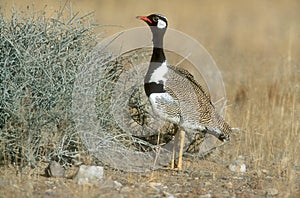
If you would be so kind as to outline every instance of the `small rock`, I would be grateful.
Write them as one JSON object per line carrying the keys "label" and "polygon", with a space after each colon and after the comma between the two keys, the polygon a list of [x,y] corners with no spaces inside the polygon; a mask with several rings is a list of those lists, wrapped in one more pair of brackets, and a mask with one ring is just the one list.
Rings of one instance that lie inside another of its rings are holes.
{"label": "small rock", "polygon": [[160,183],[155,182],[152,182],[148,183],[148,186],[157,191],[158,193],[162,187],[162,184]]}
{"label": "small rock", "polygon": [[154,188],[158,187],[162,185],[161,183],[154,182],[150,182],[148,185],[153,188]]}
{"label": "small rock", "polygon": [[244,180],[244,177],[239,177],[241,176],[237,177],[233,176],[232,179],[240,181]]}
{"label": "small rock", "polygon": [[45,171],[48,176],[53,177],[64,177],[65,173],[65,169],[57,162],[55,161],[51,161]]}
{"label": "small rock", "polygon": [[77,183],[81,185],[84,184],[95,184],[99,183],[100,180],[103,179],[104,175],[104,172],[103,167],[99,166],[91,166],[81,165],[75,177],[74,178],[77,182]]}
{"label": "small rock", "polygon": [[113,185],[115,189],[120,190],[123,186],[120,182],[116,181],[113,181]]}
{"label": "small rock", "polygon": [[241,155],[240,156],[239,154],[238,159],[243,160],[245,159],[245,156]]}
{"label": "small rock", "polygon": [[0,187],[7,185],[11,185],[9,184],[11,183],[9,179],[6,179],[0,178]]}
{"label": "small rock", "polygon": [[210,194],[203,194],[205,195],[200,195],[199,198],[211,198],[213,196]]}
{"label": "small rock", "polygon": [[233,186],[232,182],[229,182],[224,185],[229,189],[232,189],[233,187]]}
{"label": "small rock", "polygon": [[56,192],[52,189],[47,189],[44,193],[44,197],[58,197],[59,196],[57,192]]}
{"label": "small rock", "polygon": [[267,191],[267,195],[270,196],[274,196],[278,195],[278,190],[274,188],[269,188]]}
{"label": "small rock", "polygon": [[221,198],[222,197],[230,197],[230,193],[228,191],[223,191],[222,194]]}
{"label": "small rock", "polygon": [[259,170],[255,170],[253,174],[257,176],[257,177],[261,177],[262,175],[262,171],[258,169]]}
{"label": "small rock", "polygon": [[235,160],[234,162],[229,165],[229,169],[234,172],[246,172],[246,165],[242,162],[244,161],[239,160]]}
{"label": "small rock", "polygon": [[126,186],[122,188],[121,187],[120,193],[127,193],[133,190],[131,189],[133,188],[128,187],[130,186]]}
{"label": "small rock", "polygon": [[165,197],[170,198],[174,198],[176,197],[172,194],[168,192],[164,191],[161,193],[163,193]]}

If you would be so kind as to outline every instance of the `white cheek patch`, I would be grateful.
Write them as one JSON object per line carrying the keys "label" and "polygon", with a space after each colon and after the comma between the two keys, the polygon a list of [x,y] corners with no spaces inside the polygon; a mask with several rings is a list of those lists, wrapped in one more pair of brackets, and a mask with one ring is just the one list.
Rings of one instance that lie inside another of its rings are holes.
{"label": "white cheek patch", "polygon": [[159,19],[157,25],[158,28],[162,29],[166,27],[166,23],[162,20]]}

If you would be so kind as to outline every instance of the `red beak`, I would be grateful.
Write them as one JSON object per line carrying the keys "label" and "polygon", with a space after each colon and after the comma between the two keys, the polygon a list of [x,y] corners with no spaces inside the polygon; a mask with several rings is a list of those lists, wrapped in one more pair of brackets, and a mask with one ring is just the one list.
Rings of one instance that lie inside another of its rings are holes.
{"label": "red beak", "polygon": [[152,24],[152,21],[148,18],[146,17],[148,16],[137,16],[136,18],[140,20],[142,20],[146,22],[150,22],[148,23]]}

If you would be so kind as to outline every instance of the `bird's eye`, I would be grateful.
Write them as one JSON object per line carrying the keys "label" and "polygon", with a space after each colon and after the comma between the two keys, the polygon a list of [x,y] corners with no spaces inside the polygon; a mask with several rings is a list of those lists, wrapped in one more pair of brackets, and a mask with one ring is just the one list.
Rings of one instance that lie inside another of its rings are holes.
{"label": "bird's eye", "polygon": [[156,16],[155,16],[152,18],[154,22],[157,22],[158,21],[158,17]]}

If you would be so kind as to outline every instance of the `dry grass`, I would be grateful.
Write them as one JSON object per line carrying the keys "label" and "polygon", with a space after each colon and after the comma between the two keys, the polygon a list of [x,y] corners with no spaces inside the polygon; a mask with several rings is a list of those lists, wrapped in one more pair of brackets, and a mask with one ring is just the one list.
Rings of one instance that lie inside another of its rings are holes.
{"label": "dry grass", "polygon": [[[100,11],[96,14],[100,23],[115,24],[121,24],[127,27],[140,26],[140,22],[135,22],[132,16],[150,13],[154,10],[166,14],[171,22],[171,26],[189,34],[204,44],[214,57],[222,73],[226,87],[228,99],[227,119],[232,126],[241,130],[234,130],[232,142],[210,156],[206,161],[185,159],[184,167],[187,171],[183,173],[177,173],[165,171],[158,171],[142,174],[126,173],[106,168],[108,179],[117,180],[129,187],[129,191],[122,194],[130,196],[139,195],[158,195],[154,192],[146,190],[137,184],[151,181],[164,183],[173,194],[180,193],[191,197],[208,193],[218,196],[226,189],[231,195],[250,196],[264,196],[267,188],[275,188],[279,190],[280,196],[298,196],[300,187],[300,158],[298,153],[300,149],[300,131],[299,126],[300,114],[300,76],[299,39],[300,30],[299,19],[300,4],[296,1],[278,1],[274,2],[264,1],[245,2],[235,1],[217,1],[209,2],[203,1],[183,4],[179,1],[175,3],[152,1],[155,3],[134,3],[122,6],[115,0],[108,3],[101,2],[97,7]],[[29,193],[28,195],[43,196],[47,190],[51,189],[58,195],[64,196],[61,192],[79,197],[86,194],[99,196],[99,189],[91,187],[83,187],[77,188],[73,181],[48,179],[39,176],[41,170],[35,169],[35,174],[26,174],[14,181],[7,179],[15,173],[15,169],[2,167],[0,172],[9,172],[1,177],[1,191],[9,193],[15,193],[20,196]],[[246,174],[230,173],[226,167],[231,161],[237,159],[239,155],[243,156],[248,169]],[[120,191],[109,189],[103,196],[114,195],[120,195]],[[34,181],[29,188],[21,187],[29,177]],[[232,189],[222,186],[229,181],[234,185]],[[52,189],[60,185],[65,186],[56,191]],[[208,180],[213,186],[204,185]],[[12,185],[19,187],[14,192]],[[86,5],[95,7],[97,3]],[[40,182],[49,182],[41,186]],[[242,176],[243,180],[235,179]],[[76,2],[79,8],[81,3]],[[136,189],[130,187],[136,185]],[[42,194],[33,194],[38,192]]]}

